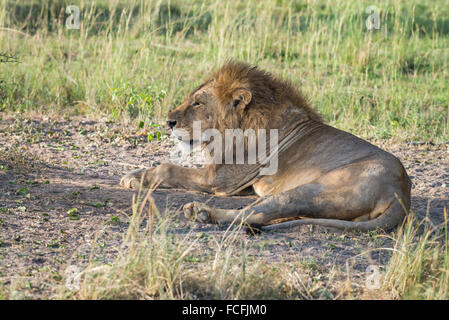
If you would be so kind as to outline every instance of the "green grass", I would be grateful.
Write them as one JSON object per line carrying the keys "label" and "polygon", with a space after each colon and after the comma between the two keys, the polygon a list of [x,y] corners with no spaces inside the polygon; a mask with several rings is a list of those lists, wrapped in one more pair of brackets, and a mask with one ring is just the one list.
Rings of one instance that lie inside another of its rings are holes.
{"label": "green grass", "polygon": [[[119,121],[129,118],[148,123],[161,121],[168,110],[176,106],[191,89],[202,81],[212,70],[231,58],[252,63],[293,81],[330,124],[367,138],[382,138],[442,142],[449,140],[449,67],[449,7],[446,0],[438,0],[423,4],[416,1],[377,1],[376,5],[380,10],[380,29],[369,31],[364,23],[369,14],[364,11],[373,1],[350,2],[340,1],[270,1],[258,2],[236,1],[225,2],[216,0],[184,2],[180,1],[17,1],[1,0],[0,5],[0,50],[3,54],[0,63],[0,109],[6,112],[50,111],[70,115],[104,115]],[[81,30],[70,30],[65,27],[65,7],[70,4],[78,5],[81,11]]]}

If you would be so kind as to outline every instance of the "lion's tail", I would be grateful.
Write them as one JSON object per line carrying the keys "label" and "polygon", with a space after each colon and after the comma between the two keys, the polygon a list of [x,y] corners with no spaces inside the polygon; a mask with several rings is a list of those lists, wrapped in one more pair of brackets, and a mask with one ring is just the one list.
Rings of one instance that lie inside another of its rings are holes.
{"label": "lion's tail", "polygon": [[301,225],[316,225],[350,231],[353,230],[366,231],[375,230],[379,228],[386,231],[390,230],[402,222],[408,211],[409,207],[408,203],[404,206],[400,201],[395,199],[385,212],[378,217],[371,220],[358,222],[334,219],[303,219],[265,226],[260,227],[264,231],[269,231],[289,228]]}

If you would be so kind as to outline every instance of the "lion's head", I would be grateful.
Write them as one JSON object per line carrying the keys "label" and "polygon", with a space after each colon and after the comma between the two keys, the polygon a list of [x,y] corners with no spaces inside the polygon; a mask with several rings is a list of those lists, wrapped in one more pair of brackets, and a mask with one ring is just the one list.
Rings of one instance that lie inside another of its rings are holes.
{"label": "lion's head", "polygon": [[167,123],[176,137],[181,140],[181,132],[187,132],[193,137],[193,121],[201,121],[201,131],[209,129],[216,129],[223,133],[227,129],[269,129],[274,128],[282,130],[286,122],[305,121],[309,119],[321,121],[320,116],[308,106],[302,95],[288,82],[279,79],[257,68],[241,62],[229,62],[223,66],[202,84],[190,92],[185,100],[174,110],[167,114]]}

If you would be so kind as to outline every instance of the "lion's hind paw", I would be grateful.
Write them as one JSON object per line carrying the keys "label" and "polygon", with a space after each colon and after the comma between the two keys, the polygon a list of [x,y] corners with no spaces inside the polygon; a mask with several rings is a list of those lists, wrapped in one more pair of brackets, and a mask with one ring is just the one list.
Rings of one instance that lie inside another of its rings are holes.
{"label": "lion's hind paw", "polygon": [[125,188],[130,189],[139,189],[140,185],[140,182],[133,176],[128,174],[124,176],[123,176],[120,181],[120,185]]}
{"label": "lion's hind paw", "polygon": [[205,223],[211,222],[210,216],[211,212],[211,208],[201,203],[197,202],[192,202],[187,204],[183,206],[184,215],[187,219],[198,222]]}
{"label": "lion's hind paw", "polygon": [[122,177],[120,181],[120,185],[125,188],[132,189],[138,189],[141,187],[141,183],[142,175],[148,170],[144,168],[143,169],[139,169],[131,172]]}

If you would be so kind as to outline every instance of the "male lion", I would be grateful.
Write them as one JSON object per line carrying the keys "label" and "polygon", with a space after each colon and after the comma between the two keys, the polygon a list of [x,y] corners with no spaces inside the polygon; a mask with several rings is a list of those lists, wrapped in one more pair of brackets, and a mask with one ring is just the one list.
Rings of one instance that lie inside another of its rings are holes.
{"label": "male lion", "polygon": [[215,129],[222,133],[227,129],[278,129],[278,152],[270,150],[278,159],[278,171],[271,175],[261,175],[260,170],[267,163],[223,164],[212,162],[201,168],[187,168],[168,163],[164,163],[155,168],[134,171],[123,177],[120,183],[127,188],[138,188],[142,182],[144,186],[159,184],[166,187],[182,188],[224,195],[234,195],[251,187],[260,198],[253,204],[241,210],[224,210],[195,202],[184,205],[184,213],[186,217],[205,223],[230,223],[242,218],[248,225],[258,226],[263,230],[271,230],[305,224],[310,224],[341,229],[366,231],[378,228],[388,230],[398,225],[404,218],[410,207],[410,196],[411,182],[402,164],[396,157],[353,135],[324,124],[320,116],[309,107],[305,99],[291,84],[257,68],[238,62],[229,62],[219,69],[205,82],[191,92],[180,106],[168,113],[167,122],[175,136],[182,129],[192,134],[193,121],[200,121],[201,130]]}

